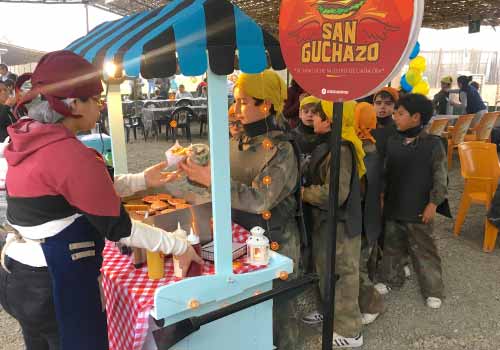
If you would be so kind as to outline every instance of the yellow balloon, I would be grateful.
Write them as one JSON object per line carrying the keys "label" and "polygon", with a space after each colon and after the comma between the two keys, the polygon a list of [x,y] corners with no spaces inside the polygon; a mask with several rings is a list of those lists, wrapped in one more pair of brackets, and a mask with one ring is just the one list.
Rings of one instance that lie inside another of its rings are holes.
{"label": "yellow balloon", "polygon": [[413,88],[412,93],[419,94],[426,96],[429,94],[430,90],[430,86],[428,82],[426,81],[421,81]]}
{"label": "yellow balloon", "polygon": [[414,87],[415,86],[422,80],[422,72],[419,71],[413,68],[411,70],[410,68],[406,74],[406,79],[409,84]]}
{"label": "yellow balloon", "polygon": [[423,73],[426,69],[426,61],[424,57],[422,56],[417,56],[417,57],[412,60],[411,60],[409,65],[410,69],[414,69]]}

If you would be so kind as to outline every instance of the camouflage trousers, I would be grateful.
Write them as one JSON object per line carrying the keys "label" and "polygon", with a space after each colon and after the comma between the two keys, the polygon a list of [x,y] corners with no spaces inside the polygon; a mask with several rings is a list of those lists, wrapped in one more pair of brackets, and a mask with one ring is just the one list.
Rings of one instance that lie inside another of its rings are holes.
{"label": "camouflage trousers", "polygon": [[383,296],[374,288],[374,284],[369,274],[369,270],[368,266],[372,258],[372,254],[376,245],[376,242],[371,243],[363,234],[362,239],[360,260],[359,283],[359,305],[361,313],[373,314],[382,313],[385,309]]}
{"label": "camouflage trousers", "polygon": [[[281,350],[302,350],[300,331],[301,324],[299,312],[299,304],[301,296],[290,297],[285,295],[274,299],[273,310],[273,319],[274,345]],[[295,220],[291,220],[286,226],[280,234],[273,234],[272,239],[279,243],[280,247],[278,253],[291,258],[294,262],[294,273],[289,275],[289,280],[297,277],[302,273],[298,269],[300,258],[300,241],[299,232]],[[273,288],[277,287],[283,282],[278,279],[273,282]]]}
{"label": "camouflage trousers", "polygon": [[[346,234],[345,223],[338,223],[337,230],[336,273],[339,277],[335,287],[335,302],[334,329],[338,334],[348,337],[353,337],[359,334],[362,329],[360,308],[358,303],[359,289],[359,269],[361,245],[361,236],[359,235],[353,238],[349,238]],[[319,276],[319,292],[322,300],[326,281],[326,241],[331,232],[328,232],[327,217],[326,213],[318,209],[314,209],[314,229],[312,233],[313,261],[316,272]]]}
{"label": "camouflage trousers", "polygon": [[383,254],[380,270],[380,280],[385,283],[394,288],[401,288],[406,280],[404,272],[404,266],[409,253],[424,298],[431,297],[444,298],[444,288],[442,276],[441,260],[435,243],[433,237],[433,223],[427,224],[413,223],[388,220],[385,224],[385,238]]}

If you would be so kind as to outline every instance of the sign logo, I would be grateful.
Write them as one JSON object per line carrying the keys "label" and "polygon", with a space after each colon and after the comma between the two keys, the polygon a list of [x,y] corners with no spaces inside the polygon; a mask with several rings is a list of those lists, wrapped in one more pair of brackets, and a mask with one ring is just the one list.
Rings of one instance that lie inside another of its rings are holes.
{"label": "sign logo", "polygon": [[292,76],[305,90],[314,95],[332,101],[343,101],[355,99],[368,95],[387,83],[395,72],[399,71],[411,52],[416,42],[423,14],[423,0],[282,0],[280,16],[280,42],[285,61]]}

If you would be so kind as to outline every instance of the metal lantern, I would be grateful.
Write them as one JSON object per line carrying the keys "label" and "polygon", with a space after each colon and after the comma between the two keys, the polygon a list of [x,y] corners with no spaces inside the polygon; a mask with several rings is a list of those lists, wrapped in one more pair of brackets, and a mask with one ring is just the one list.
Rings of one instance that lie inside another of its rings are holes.
{"label": "metal lantern", "polygon": [[251,236],[247,240],[247,255],[248,263],[252,265],[262,266],[263,265],[268,265],[269,261],[269,253],[270,249],[269,240],[265,235],[264,237],[265,230],[262,228],[257,226],[251,229]]}

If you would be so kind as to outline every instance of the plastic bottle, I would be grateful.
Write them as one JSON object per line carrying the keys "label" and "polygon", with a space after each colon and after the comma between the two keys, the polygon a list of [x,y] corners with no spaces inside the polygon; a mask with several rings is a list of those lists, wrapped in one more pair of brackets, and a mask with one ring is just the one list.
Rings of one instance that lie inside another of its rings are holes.
{"label": "plastic bottle", "polygon": [[[183,278],[183,272],[180,266],[180,263],[177,257],[178,256],[173,256],[174,269],[174,273],[175,277],[179,278]],[[178,226],[176,230],[173,233],[176,237],[184,239],[187,239],[187,232],[181,228],[180,224],[178,221]]]}
{"label": "plastic bottle", "polygon": [[[194,232],[192,228],[191,228],[189,236],[187,238],[188,242],[193,248],[198,255],[201,256],[201,250],[200,237],[196,234]],[[202,265],[192,262],[189,268],[187,273],[187,277],[193,277],[200,276],[202,273]]]}

